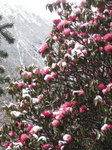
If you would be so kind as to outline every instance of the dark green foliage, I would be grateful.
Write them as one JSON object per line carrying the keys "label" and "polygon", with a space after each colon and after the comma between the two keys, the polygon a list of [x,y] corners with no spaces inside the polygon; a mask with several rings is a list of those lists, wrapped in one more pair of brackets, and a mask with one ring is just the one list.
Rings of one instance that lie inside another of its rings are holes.
{"label": "dark green foliage", "polygon": [[0,50],[0,57],[4,58],[8,57],[8,53],[2,50]]}
{"label": "dark green foliage", "polygon": [[[14,43],[14,39],[10,32],[6,30],[9,28],[12,28],[13,27],[13,23],[8,23],[2,24],[2,23],[1,21],[0,28],[0,38],[2,39],[3,38],[10,44]],[[3,84],[6,84],[4,83],[9,81],[9,77],[5,77],[4,72],[5,74],[5,70],[3,66],[0,66],[0,96],[4,93],[3,86],[4,88]],[[3,50],[0,49],[0,63],[4,58],[8,57],[8,53]],[[0,20],[2,21],[2,16],[0,16]],[[1,40],[0,43],[1,45]]]}

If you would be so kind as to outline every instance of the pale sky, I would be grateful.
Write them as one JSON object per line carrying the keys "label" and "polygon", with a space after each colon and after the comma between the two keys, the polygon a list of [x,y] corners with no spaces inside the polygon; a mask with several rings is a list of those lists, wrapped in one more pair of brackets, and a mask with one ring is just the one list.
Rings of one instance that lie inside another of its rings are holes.
{"label": "pale sky", "polygon": [[[17,4],[21,5],[26,8],[33,11],[33,12],[38,14],[42,16],[50,21],[51,21],[56,18],[56,14],[54,13],[50,13],[48,9],[47,11],[45,7],[47,3],[51,3],[56,1],[54,0],[0,0],[0,2],[7,3],[11,5],[16,5],[14,4],[19,5]],[[67,1],[72,1],[76,3],[78,3],[82,0],[69,0]]]}

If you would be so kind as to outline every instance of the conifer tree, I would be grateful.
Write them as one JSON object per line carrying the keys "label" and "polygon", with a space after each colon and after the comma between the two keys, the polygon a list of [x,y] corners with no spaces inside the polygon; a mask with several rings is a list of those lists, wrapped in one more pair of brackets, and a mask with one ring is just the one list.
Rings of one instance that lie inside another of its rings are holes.
{"label": "conifer tree", "polygon": [[[14,39],[11,35],[7,30],[7,29],[12,27],[14,25],[11,23],[7,23],[3,24],[2,21],[2,16],[0,16],[0,22],[1,20],[0,29],[0,39],[3,38],[10,44],[12,44],[14,41]],[[8,81],[9,81],[9,77],[8,77],[4,75],[5,71],[4,67],[2,66],[0,66],[0,97],[4,92],[3,87],[5,86],[3,84]],[[8,53],[5,51],[0,49],[0,61],[1,63],[3,59],[7,57],[8,57]],[[0,40],[0,46],[2,44]]]}

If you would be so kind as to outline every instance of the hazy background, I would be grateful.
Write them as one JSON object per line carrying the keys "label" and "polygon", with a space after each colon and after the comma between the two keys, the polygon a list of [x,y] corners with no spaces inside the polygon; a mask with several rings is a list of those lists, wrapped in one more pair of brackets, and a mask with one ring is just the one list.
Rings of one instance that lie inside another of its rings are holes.
{"label": "hazy background", "polygon": [[[0,0],[0,2],[4,3],[9,4],[12,6],[16,5],[20,5],[24,7],[26,9],[28,9],[32,11],[37,14],[38,14],[47,19],[50,21],[51,21],[55,18],[58,17],[56,13],[50,13],[48,9],[47,11],[45,7],[48,3],[52,3],[56,1],[57,0]],[[73,2],[78,4],[83,0],[68,0],[68,2],[71,1],[69,2]]]}

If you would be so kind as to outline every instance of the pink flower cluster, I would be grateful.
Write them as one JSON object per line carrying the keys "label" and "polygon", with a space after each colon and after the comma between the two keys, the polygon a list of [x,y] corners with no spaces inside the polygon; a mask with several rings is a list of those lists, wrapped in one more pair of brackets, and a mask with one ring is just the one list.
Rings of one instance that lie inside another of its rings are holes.
{"label": "pink flower cluster", "polygon": [[82,113],[83,113],[87,110],[89,110],[86,106],[82,106],[82,108],[81,106],[79,112]]}
{"label": "pink flower cluster", "polygon": [[28,135],[24,133],[24,134],[21,135],[20,140],[23,142],[27,140],[29,136]]}
{"label": "pink flower cluster", "polygon": [[61,22],[59,22],[58,26],[57,24],[57,29],[62,30],[65,25],[70,25],[72,23],[69,21],[65,20],[61,20]]}
{"label": "pink flower cluster", "polygon": [[55,24],[59,23],[60,21],[61,23],[61,19],[54,19],[53,22]]}
{"label": "pink flower cluster", "polygon": [[42,75],[45,75],[49,73],[50,71],[49,67],[45,67],[41,72]]}
{"label": "pink flower cluster", "polygon": [[71,142],[72,138],[73,137],[69,134],[65,134],[63,137],[63,140],[67,142]]}
{"label": "pink flower cluster", "polygon": [[69,35],[71,31],[70,28],[64,28],[64,31],[63,29],[62,34],[68,35],[68,33]]}
{"label": "pink flower cluster", "polygon": [[60,123],[60,122],[65,116],[68,112],[72,112],[72,107],[77,105],[78,104],[77,101],[72,101],[74,102],[66,102],[60,106],[59,110],[55,110],[53,113],[53,117],[52,126],[54,127],[58,127]]}
{"label": "pink flower cluster", "polygon": [[19,82],[18,85],[18,87],[22,87],[24,84],[24,82]]}
{"label": "pink flower cluster", "polygon": [[32,77],[32,73],[30,72],[25,71],[20,74],[23,76],[27,76],[25,77],[31,78]]}
{"label": "pink flower cluster", "polygon": [[8,142],[3,145],[6,147],[13,147],[13,145],[12,141]]}
{"label": "pink flower cluster", "polygon": [[74,89],[73,94],[78,93],[80,95],[85,95],[85,94],[84,90],[80,89],[82,90],[75,90]]}
{"label": "pink flower cluster", "polygon": [[101,131],[106,131],[107,130],[112,129],[112,125],[105,124],[101,127]]}
{"label": "pink flower cluster", "polygon": [[110,44],[109,44],[105,46],[104,49],[107,53],[111,54],[112,52],[112,45]]}
{"label": "pink flower cluster", "polygon": [[105,41],[109,41],[112,40],[112,33],[107,33],[107,34],[103,36],[105,37],[103,37]]}
{"label": "pink flower cluster", "polygon": [[49,111],[45,110],[44,111],[42,114],[43,117],[49,117],[53,114]]}
{"label": "pink flower cluster", "polygon": [[9,132],[9,136],[13,137],[14,136],[16,135],[16,132],[11,132],[13,131]]}
{"label": "pink flower cluster", "polygon": [[44,79],[47,83],[48,82],[52,79],[53,79],[58,75],[56,73],[52,72],[50,73],[52,74],[49,74],[45,75]]}
{"label": "pink flower cluster", "polygon": [[39,51],[41,53],[42,53],[48,48],[48,44],[47,43],[43,43],[40,48]]}
{"label": "pink flower cluster", "polygon": [[105,95],[106,94],[112,89],[112,83],[110,83],[106,86],[107,87],[102,89],[102,93]]}
{"label": "pink flower cluster", "polygon": [[102,39],[100,35],[94,35],[93,38],[94,38],[94,42],[100,42]]}
{"label": "pink flower cluster", "polygon": [[102,83],[97,86],[99,90],[103,90],[105,87],[106,86]]}
{"label": "pink flower cluster", "polygon": [[37,68],[33,70],[34,75],[35,74],[37,74],[41,71]]}

